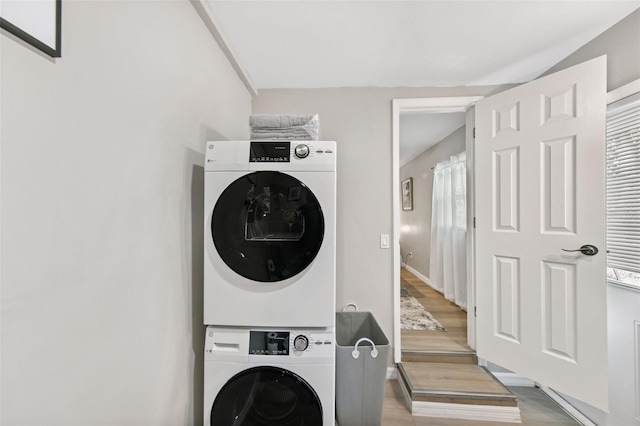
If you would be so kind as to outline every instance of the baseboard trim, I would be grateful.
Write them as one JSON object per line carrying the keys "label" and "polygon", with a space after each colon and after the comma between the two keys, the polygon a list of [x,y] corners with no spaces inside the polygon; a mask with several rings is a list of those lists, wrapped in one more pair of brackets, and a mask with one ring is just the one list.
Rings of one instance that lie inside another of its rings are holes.
{"label": "baseboard trim", "polygon": [[548,396],[555,402],[568,414],[572,417],[579,423],[585,426],[598,426],[587,417],[579,411],[572,405],[552,389],[542,385],[538,385],[540,390],[544,392]]}
{"label": "baseboard trim", "polygon": [[410,266],[405,264],[405,268],[419,279],[428,285],[433,288],[435,288],[429,279],[429,278],[419,272]]}
{"label": "baseboard trim", "polygon": [[[410,266],[405,264],[405,269],[406,269],[423,282],[430,287],[436,291],[444,296],[443,290],[438,288],[431,282],[429,278],[425,276]],[[467,308],[466,303],[461,305],[453,301],[451,301],[460,307],[463,311],[467,312]]]}
{"label": "baseboard trim", "polygon": [[487,421],[511,423],[522,423],[519,407],[491,406],[463,404],[441,403],[417,401],[412,401],[412,415],[419,416],[482,421]]}
{"label": "baseboard trim", "polygon": [[504,372],[491,372],[491,374],[499,380],[504,386],[525,387],[535,387],[535,382],[532,380],[526,377],[516,373]]}
{"label": "baseboard trim", "polygon": [[396,367],[389,367],[387,368],[387,372],[386,379],[389,380],[397,380],[398,376],[398,373]]}
{"label": "baseboard trim", "polygon": [[410,412],[412,411],[411,406],[412,402],[410,392],[406,385],[405,381],[403,379],[399,374],[396,379],[398,382],[402,392],[404,399],[405,406]]}

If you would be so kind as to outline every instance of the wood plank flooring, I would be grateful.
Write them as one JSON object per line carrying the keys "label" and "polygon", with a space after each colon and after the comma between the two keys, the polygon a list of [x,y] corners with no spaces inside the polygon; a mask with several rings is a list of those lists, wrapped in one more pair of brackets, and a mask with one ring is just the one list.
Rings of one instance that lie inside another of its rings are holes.
{"label": "wood plank flooring", "polygon": [[472,351],[467,344],[467,313],[457,306],[444,298],[442,294],[427,285],[406,269],[401,269],[401,285],[425,307],[447,330],[443,331],[401,330],[401,346],[403,350],[459,351]]}
{"label": "wood plank flooring", "polygon": [[411,376],[413,386],[418,389],[429,390],[461,392],[473,392],[490,393],[504,395],[511,395],[511,393],[500,383],[495,380],[493,376],[487,374],[485,369],[477,365],[438,363],[421,363],[410,362],[402,364],[407,373]]}
{"label": "wood plank flooring", "polygon": [[509,389],[516,395],[521,413],[522,423],[512,423],[449,419],[429,417],[413,416],[406,407],[399,383],[395,380],[388,380],[386,384],[382,418],[382,426],[505,426],[510,425],[533,426],[581,426],[552,400],[537,388],[514,387]]}

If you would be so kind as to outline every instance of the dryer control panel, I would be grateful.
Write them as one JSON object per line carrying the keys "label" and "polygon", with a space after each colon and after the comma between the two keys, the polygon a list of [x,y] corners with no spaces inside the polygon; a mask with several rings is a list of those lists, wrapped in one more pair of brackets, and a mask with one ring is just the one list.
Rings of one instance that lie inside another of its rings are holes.
{"label": "dryer control panel", "polygon": [[206,142],[205,165],[205,172],[224,171],[267,170],[274,170],[283,172],[292,171],[307,171],[336,172],[336,166],[337,146],[335,141],[276,141],[210,141]]}
{"label": "dryer control panel", "polygon": [[289,162],[291,149],[290,142],[250,142],[250,153],[249,162]]}

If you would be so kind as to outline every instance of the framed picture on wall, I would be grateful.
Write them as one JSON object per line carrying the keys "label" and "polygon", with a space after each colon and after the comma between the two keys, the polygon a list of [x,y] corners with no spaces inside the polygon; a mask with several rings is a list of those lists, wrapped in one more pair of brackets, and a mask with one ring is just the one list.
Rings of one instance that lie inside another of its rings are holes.
{"label": "framed picture on wall", "polygon": [[0,0],[0,27],[4,30],[50,56],[54,58],[61,58],[61,0],[40,0],[36,1],[14,0]]}
{"label": "framed picture on wall", "polygon": [[412,182],[412,177],[402,181],[401,185],[402,203],[402,210],[413,210]]}

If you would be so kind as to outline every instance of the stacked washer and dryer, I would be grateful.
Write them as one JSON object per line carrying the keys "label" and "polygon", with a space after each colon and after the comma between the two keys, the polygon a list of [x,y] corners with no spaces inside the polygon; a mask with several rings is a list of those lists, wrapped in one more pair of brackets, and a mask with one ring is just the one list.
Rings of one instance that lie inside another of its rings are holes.
{"label": "stacked washer and dryer", "polygon": [[336,143],[327,141],[222,141],[207,143],[205,163],[205,205],[204,318],[206,329],[204,363],[204,425],[270,426],[334,425],[335,373],[335,288]]}

